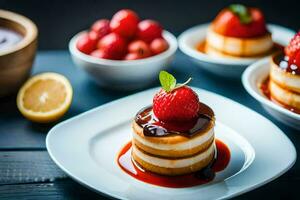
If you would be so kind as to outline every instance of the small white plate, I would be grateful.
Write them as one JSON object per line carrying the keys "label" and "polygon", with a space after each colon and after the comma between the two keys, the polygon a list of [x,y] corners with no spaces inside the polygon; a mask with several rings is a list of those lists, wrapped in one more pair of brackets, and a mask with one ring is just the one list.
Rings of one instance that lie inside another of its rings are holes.
{"label": "small white plate", "polygon": [[[235,78],[239,78],[244,70],[251,64],[261,58],[225,58],[207,55],[196,50],[196,45],[205,40],[206,36],[207,30],[210,24],[203,24],[191,28],[185,31],[178,37],[178,41],[179,47],[182,52],[190,57],[199,67],[204,69],[210,72],[221,76]],[[294,36],[295,32],[291,30],[284,27],[272,24],[268,24],[268,29],[272,34],[273,41],[284,46],[287,45],[291,38]]]}
{"label": "small white plate", "polygon": [[178,199],[219,199],[232,197],[244,193],[260,186],[276,178],[285,172],[295,163],[296,153],[294,146],[284,133],[268,120],[255,112],[233,101],[213,93],[195,88],[201,99],[215,110],[217,120],[216,127],[216,137],[220,139],[227,144],[231,152],[231,160],[226,169],[216,175],[215,179],[211,183],[193,187],[176,189],[157,186],[145,183],[135,179],[121,170],[116,161],[116,157],[119,151],[131,138],[131,122],[137,111],[151,103],[153,96],[159,89],[155,88],[107,104],[91,110],[57,125],[48,134],[46,140],[47,149],[51,157],[59,167],[65,171],[68,175],[80,183],[98,192],[120,199]]}
{"label": "small white plate", "polygon": [[275,103],[269,100],[261,91],[259,87],[260,84],[268,77],[270,69],[270,58],[266,58],[259,61],[258,61],[248,67],[243,74],[242,78],[242,82],[245,88],[249,94],[262,104],[263,108],[275,118],[289,126],[293,127],[299,130],[300,130],[300,115],[282,107]]}

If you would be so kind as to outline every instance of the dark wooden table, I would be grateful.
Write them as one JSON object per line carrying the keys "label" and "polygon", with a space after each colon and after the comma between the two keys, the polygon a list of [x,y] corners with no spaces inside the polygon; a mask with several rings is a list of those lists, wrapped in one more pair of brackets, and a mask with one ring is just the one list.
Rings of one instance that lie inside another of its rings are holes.
{"label": "dark wooden table", "polygon": [[[15,96],[11,96],[0,99],[0,199],[105,199],[107,198],[85,188],[69,178],[53,163],[49,156],[45,147],[45,139],[47,132],[56,124],[41,125],[31,122],[23,118],[16,108]],[[63,74],[71,81],[74,91],[74,96],[72,106],[66,115],[63,120],[108,102],[133,93],[138,91],[130,92],[120,92],[112,91],[100,88],[90,80],[88,76],[80,70],[75,67],[67,51],[47,51],[38,53],[33,70],[33,74],[46,71],[54,71]],[[199,69],[190,62],[187,57],[178,52],[176,58],[169,70],[182,82],[189,76],[193,76],[192,86],[200,87],[225,96],[245,105],[267,117],[282,129],[292,141],[296,147],[297,151],[300,147],[300,132],[296,130],[289,128],[281,123],[276,121],[264,111],[257,101],[248,95],[239,81],[226,80],[209,74]],[[295,166],[289,171],[281,177],[262,187],[238,197],[236,199],[263,199],[267,198],[274,199],[297,199],[298,189],[300,185],[300,165],[297,161]],[[158,86],[157,82],[152,86]]]}

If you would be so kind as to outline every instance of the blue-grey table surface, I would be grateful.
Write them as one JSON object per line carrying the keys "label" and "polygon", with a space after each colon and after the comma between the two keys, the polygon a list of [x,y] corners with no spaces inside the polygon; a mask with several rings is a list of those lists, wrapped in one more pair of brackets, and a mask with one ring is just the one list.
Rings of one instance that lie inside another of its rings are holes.
{"label": "blue-grey table surface", "polygon": [[[70,179],[53,163],[48,154],[45,145],[45,138],[49,129],[56,124],[40,125],[27,120],[18,112],[15,101],[15,95],[0,99],[0,199],[39,199],[43,198],[50,199],[106,199],[106,197],[89,190]],[[134,93],[139,91],[124,92],[107,90],[99,87],[81,70],[74,65],[68,51],[38,51],[32,73],[34,74],[47,71],[51,71],[60,73],[64,75],[70,80],[74,90],[74,95],[71,107],[62,120],[66,119],[93,108],[114,100]],[[291,140],[298,150],[300,146],[300,132],[277,121],[265,112],[257,101],[247,94],[242,85],[240,80],[230,80],[217,77],[199,69],[182,53],[177,52],[176,56],[170,67],[169,71],[177,77],[179,82],[183,82],[189,77],[194,77],[190,85],[208,90],[232,99],[252,109],[266,117],[276,124]],[[300,165],[297,161],[293,168],[284,175],[260,188],[235,198],[238,199],[252,199],[256,198],[261,199],[267,198],[278,199],[297,199],[298,189],[298,185],[300,185]],[[158,86],[158,80],[148,88]]]}

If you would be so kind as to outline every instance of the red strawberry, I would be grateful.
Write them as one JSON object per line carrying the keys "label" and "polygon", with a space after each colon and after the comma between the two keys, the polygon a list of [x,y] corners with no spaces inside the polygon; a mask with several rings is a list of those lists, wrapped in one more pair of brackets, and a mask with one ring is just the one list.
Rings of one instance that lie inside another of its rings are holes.
{"label": "red strawberry", "polygon": [[107,19],[99,19],[101,20],[97,20],[93,25],[92,24],[91,31],[93,31],[98,34],[97,35],[99,39],[101,38],[109,33],[110,33],[110,25],[109,27],[110,21]]}
{"label": "red strawberry", "polygon": [[98,58],[109,59],[113,59],[107,52],[101,49],[97,49],[93,51],[93,53],[92,51],[90,55],[95,57]]}
{"label": "red strawberry", "polygon": [[134,60],[141,59],[144,57],[141,57],[141,55],[137,53],[128,53],[128,55],[127,53],[123,59],[124,60]]}
{"label": "red strawberry", "polygon": [[124,55],[126,52],[126,43],[124,39],[120,36],[119,35],[114,33],[111,33],[107,35],[100,39],[97,45],[98,49],[102,49],[103,50],[108,54],[110,58],[115,59],[121,59]]}
{"label": "red strawberry", "polygon": [[137,14],[133,11],[128,9],[123,9],[114,14],[110,23],[110,29],[114,32],[120,35],[125,38],[130,38],[134,36],[137,30],[137,27],[139,22],[139,18]]}
{"label": "red strawberry", "polygon": [[162,32],[163,30],[160,24],[157,22],[153,20],[143,20],[138,24],[137,37],[142,40],[148,43],[149,43],[155,39],[156,38],[161,38],[162,36]]}
{"label": "red strawberry", "polygon": [[170,74],[164,71],[160,72],[160,80],[163,88],[154,96],[153,103],[153,111],[155,116],[161,121],[167,122],[182,121],[188,121],[193,119],[197,117],[199,109],[199,100],[197,95],[190,87],[183,85],[176,86],[176,79]]}
{"label": "red strawberry", "polygon": [[299,50],[294,58],[294,62],[293,62],[296,66],[297,64],[298,69],[297,67],[298,71],[298,74],[300,74],[300,52]]}
{"label": "red strawberry", "polygon": [[300,75],[300,50],[299,50],[295,53],[293,58],[289,58],[288,64],[289,62],[289,64],[286,70],[287,72],[294,73],[298,75]]}
{"label": "red strawberry", "polygon": [[76,44],[77,49],[82,52],[86,54],[89,54],[90,53],[96,48],[97,40],[96,41],[93,37],[92,39],[88,33],[83,33],[85,34],[80,35]]}
{"label": "red strawberry", "polygon": [[288,46],[287,45],[285,49],[285,53],[289,58],[293,59],[296,55],[296,53],[300,51],[300,30],[291,40]]}
{"label": "red strawberry", "polygon": [[151,56],[152,53],[151,52],[150,48],[148,44],[141,40],[135,40],[130,43],[129,43],[128,47],[128,51],[129,53],[133,53],[138,54],[141,58],[145,58]]}
{"label": "red strawberry", "polygon": [[169,48],[169,46],[167,42],[162,38],[157,38],[153,40],[150,44],[150,48],[152,52],[156,55],[157,54],[159,54],[163,52]]}
{"label": "red strawberry", "polygon": [[91,41],[95,42],[96,45],[99,40],[100,39],[98,34],[96,34],[98,33],[92,30],[88,33],[90,40],[93,40]]}
{"label": "red strawberry", "polygon": [[242,5],[236,4],[230,6],[220,12],[213,22],[213,30],[219,34],[231,37],[244,38],[258,37],[266,34],[267,30],[264,15],[259,9],[255,8],[248,8]]}

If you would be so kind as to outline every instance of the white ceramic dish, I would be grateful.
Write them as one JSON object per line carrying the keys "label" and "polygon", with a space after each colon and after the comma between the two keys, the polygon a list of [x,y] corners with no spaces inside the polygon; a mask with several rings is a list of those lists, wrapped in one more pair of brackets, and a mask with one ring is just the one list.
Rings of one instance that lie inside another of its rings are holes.
{"label": "white ceramic dish", "polygon": [[158,91],[158,87],[107,104],[91,110],[57,125],[48,134],[46,140],[47,149],[51,157],[59,167],[65,171],[68,175],[80,183],[100,193],[122,199],[178,199],[219,199],[232,197],[254,189],[274,179],[284,173],[295,163],[296,153],[294,146],[284,133],[268,120],[255,112],[233,101],[213,93],[199,89],[195,89],[203,101],[212,107],[217,117],[216,132],[216,137],[220,139],[227,144],[231,152],[231,159],[227,168],[216,175],[215,179],[207,184],[193,187],[176,189],[152,185],[136,180],[121,170],[116,161],[116,157],[121,147],[130,140],[131,122],[137,111],[151,103],[154,93]]}
{"label": "white ceramic dish", "polygon": [[[212,73],[229,78],[240,78],[242,73],[249,65],[258,60],[258,58],[229,58],[213,57],[201,52],[197,51],[196,47],[198,43],[205,40],[209,24],[203,24],[191,28],[182,33],[178,38],[178,42],[180,50],[185,54],[191,58],[199,67],[204,69]],[[269,24],[268,29],[272,34],[272,39],[277,43],[283,45],[287,45],[290,39],[294,36],[295,32],[286,28],[277,25]]]}
{"label": "white ceramic dish", "polygon": [[84,70],[101,86],[112,88],[114,89],[129,90],[141,88],[156,80],[157,77],[160,71],[168,67],[177,49],[177,41],[175,37],[169,31],[164,31],[163,36],[169,44],[169,49],[162,53],[158,55],[143,59],[128,61],[112,60],[96,58],[85,54],[79,51],[76,47],[76,43],[80,35],[85,32],[81,32],[77,34],[70,40],[69,45],[69,50],[71,54],[73,60],[76,65]]}
{"label": "white ceramic dish", "polygon": [[259,87],[262,81],[263,81],[268,77],[270,68],[270,58],[266,58],[256,62],[247,68],[243,74],[242,79],[243,84],[248,93],[258,101],[262,104],[263,108],[275,118],[289,126],[293,127],[299,130],[300,130],[300,114],[297,114],[286,109],[269,100],[261,91]]}

